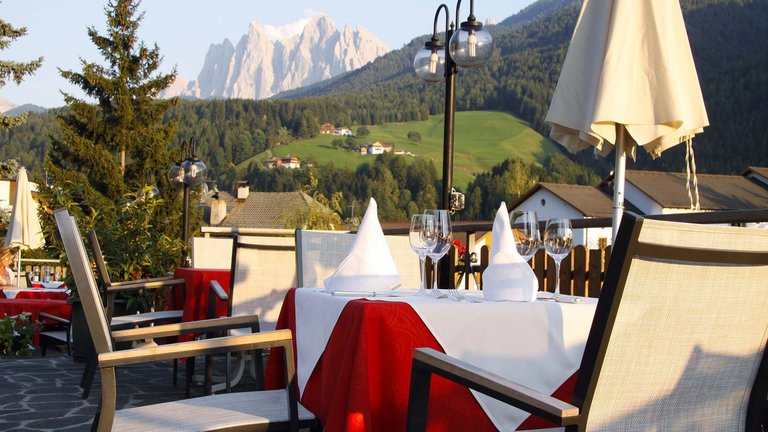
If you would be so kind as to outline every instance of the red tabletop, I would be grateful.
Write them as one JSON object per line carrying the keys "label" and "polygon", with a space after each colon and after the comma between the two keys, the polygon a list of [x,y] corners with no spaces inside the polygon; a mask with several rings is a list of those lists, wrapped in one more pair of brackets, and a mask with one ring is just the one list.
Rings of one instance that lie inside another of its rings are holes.
{"label": "red tabletop", "polygon": [[[225,291],[228,292],[230,284],[230,270],[187,268],[178,268],[174,273],[174,278],[183,279],[186,281],[186,289],[184,299],[172,297],[169,301],[169,309],[176,309],[183,308],[183,314],[182,319],[184,322],[200,320],[209,318],[208,312],[209,285],[211,280],[217,280]],[[216,308],[216,317],[227,316],[227,306],[225,302],[217,301]],[[191,340],[193,335],[185,335],[180,337],[180,341]]]}
{"label": "red tabletop", "polygon": [[[69,320],[71,313],[71,305],[64,300],[28,299],[10,299],[0,298],[0,317],[6,315],[11,316],[26,312],[30,313],[33,321],[41,321],[39,313],[43,312]],[[37,344],[37,335],[34,342]]]}
{"label": "red tabletop", "polygon": [[[396,431],[405,430],[410,374],[413,348],[430,347],[443,352],[442,348],[413,309],[408,304],[397,302],[376,302],[361,299],[348,302],[338,320],[322,355],[311,375],[301,399],[302,403],[320,418],[325,431]],[[496,429],[468,389],[438,377],[433,377],[430,396],[429,431],[492,431]],[[274,349],[269,358],[266,375],[268,389],[284,387],[283,355]],[[289,328],[295,333],[295,290],[290,290],[285,299],[277,325],[278,329]],[[554,426],[531,416],[519,429],[526,429]],[[553,396],[560,398],[569,395],[575,380],[574,375]]]}

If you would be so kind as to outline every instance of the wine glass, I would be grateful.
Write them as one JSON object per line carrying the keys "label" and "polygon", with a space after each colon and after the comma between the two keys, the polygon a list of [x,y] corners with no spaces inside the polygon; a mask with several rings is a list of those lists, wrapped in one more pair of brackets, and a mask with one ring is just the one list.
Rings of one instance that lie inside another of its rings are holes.
{"label": "wine glass", "polygon": [[561,261],[571,252],[573,238],[573,234],[570,219],[552,218],[547,220],[544,237],[544,245],[547,252],[555,262],[556,266],[556,281],[555,290],[553,298],[557,301],[560,296],[560,267]]}
{"label": "wine glass", "polygon": [[530,211],[513,211],[510,215],[510,219],[513,233],[517,249],[520,254],[526,261],[530,261],[531,257],[536,253],[541,244],[541,238],[539,230],[538,221],[536,212]]}
{"label": "wine glass", "polygon": [[[434,219],[434,230],[427,235],[434,239],[434,245],[431,249],[427,251],[427,255],[433,260],[433,289],[437,289],[437,269],[438,261],[447,253],[451,246],[452,242],[451,224],[450,217],[448,210],[439,210],[432,209],[424,211],[426,215],[432,215]],[[435,294],[437,291],[433,291]]]}
{"label": "wine glass", "polygon": [[416,295],[421,296],[426,294],[426,283],[425,260],[428,249],[434,247],[433,237],[427,238],[429,232],[434,231],[434,218],[432,215],[420,214],[416,214],[411,216],[411,222],[409,232],[409,240],[411,247],[419,256],[420,270],[420,286]]}

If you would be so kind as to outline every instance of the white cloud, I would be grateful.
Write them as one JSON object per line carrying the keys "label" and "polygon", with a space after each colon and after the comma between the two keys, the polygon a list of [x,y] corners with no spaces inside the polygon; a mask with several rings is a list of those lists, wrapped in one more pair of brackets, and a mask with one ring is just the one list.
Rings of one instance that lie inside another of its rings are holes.
{"label": "white cloud", "polygon": [[272,25],[264,25],[264,29],[272,41],[279,40],[284,40],[296,35],[300,35],[307,23],[313,18],[318,16],[325,15],[324,13],[310,9],[305,9],[303,15],[305,16],[294,22],[278,26]]}

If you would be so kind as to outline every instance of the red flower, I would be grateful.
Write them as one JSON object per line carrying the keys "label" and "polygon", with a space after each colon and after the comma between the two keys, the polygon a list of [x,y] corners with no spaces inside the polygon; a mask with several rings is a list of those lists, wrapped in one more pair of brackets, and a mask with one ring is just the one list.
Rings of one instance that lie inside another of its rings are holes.
{"label": "red flower", "polygon": [[467,247],[463,245],[463,243],[459,240],[455,240],[454,239],[453,244],[456,248],[459,255],[463,258],[463,256],[467,251]]}

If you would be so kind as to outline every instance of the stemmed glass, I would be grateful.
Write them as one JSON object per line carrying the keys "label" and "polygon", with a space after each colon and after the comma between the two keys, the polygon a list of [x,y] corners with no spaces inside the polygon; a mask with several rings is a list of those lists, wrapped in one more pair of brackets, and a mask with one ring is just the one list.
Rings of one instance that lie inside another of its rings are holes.
{"label": "stemmed glass", "polygon": [[[433,289],[438,289],[437,278],[437,269],[438,261],[447,253],[451,246],[452,242],[452,237],[450,216],[447,210],[439,210],[432,209],[424,211],[426,215],[432,215],[434,219],[434,230],[427,236],[434,239],[434,245],[431,249],[427,251],[427,255],[433,260]],[[436,293],[437,291],[432,292]]]}
{"label": "stemmed glass", "polygon": [[517,249],[520,254],[526,261],[530,261],[531,257],[536,253],[541,244],[541,238],[539,230],[538,221],[536,212],[530,211],[513,211],[510,215],[510,219],[513,233]]}
{"label": "stemmed glass", "polygon": [[558,300],[560,296],[560,267],[561,261],[571,252],[573,238],[573,234],[570,219],[553,218],[547,220],[544,237],[544,245],[547,252],[553,259],[556,265],[556,283],[554,295],[554,300]]}
{"label": "stemmed glass", "polygon": [[429,233],[434,231],[434,215],[416,214],[411,217],[411,222],[409,232],[409,241],[412,248],[419,256],[420,268],[420,286],[416,295],[421,296],[426,294],[426,283],[425,260],[428,250],[434,247],[434,237],[427,238]]}

